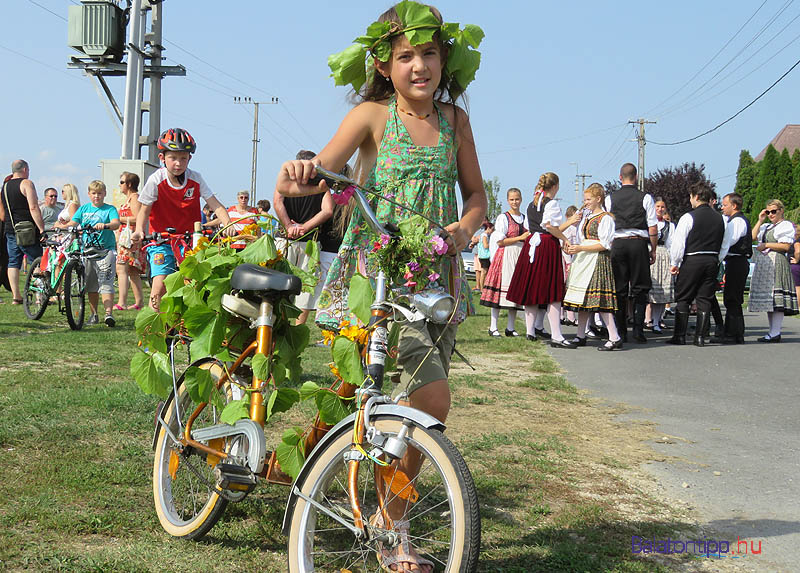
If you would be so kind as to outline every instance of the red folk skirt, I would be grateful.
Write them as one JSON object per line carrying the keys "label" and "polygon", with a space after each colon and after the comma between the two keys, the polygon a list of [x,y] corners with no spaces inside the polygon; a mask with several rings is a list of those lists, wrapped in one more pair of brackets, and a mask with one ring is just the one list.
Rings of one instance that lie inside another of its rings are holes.
{"label": "red folk skirt", "polygon": [[561,302],[565,296],[564,263],[560,247],[560,241],[552,235],[541,232],[539,245],[535,249],[534,263],[530,263],[530,239],[526,240],[519,257],[507,295],[508,300],[526,306]]}

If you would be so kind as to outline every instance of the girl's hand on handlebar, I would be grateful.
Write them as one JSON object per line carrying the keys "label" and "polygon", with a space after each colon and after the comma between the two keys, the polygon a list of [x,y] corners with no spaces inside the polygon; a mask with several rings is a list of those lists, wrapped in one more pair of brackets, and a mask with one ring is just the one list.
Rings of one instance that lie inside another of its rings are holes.
{"label": "girl's hand on handlebar", "polygon": [[[309,180],[317,175],[315,168],[315,164],[310,160],[292,160],[284,163],[281,167],[278,180],[278,191],[287,188],[290,183],[294,183],[298,185],[309,185]],[[314,185],[320,192],[328,191],[328,186],[324,181],[320,181],[318,184]]]}
{"label": "girl's hand on handlebar", "polygon": [[137,230],[132,233],[131,238],[132,248],[139,248],[143,239],[144,235],[141,231]]}

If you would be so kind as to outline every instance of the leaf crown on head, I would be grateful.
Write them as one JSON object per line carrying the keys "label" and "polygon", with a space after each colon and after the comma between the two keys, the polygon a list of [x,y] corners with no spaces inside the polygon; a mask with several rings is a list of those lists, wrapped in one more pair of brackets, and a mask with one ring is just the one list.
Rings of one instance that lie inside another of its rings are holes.
{"label": "leaf crown on head", "polygon": [[376,21],[367,28],[366,34],[355,39],[355,43],[341,52],[328,56],[328,64],[337,85],[351,85],[357,94],[367,80],[367,70],[373,63],[372,58],[376,58],[382,62],[388,61],[391,55],[391,39],[404,34],[411,45],[418,45],[433,41],[435,35],[438,31],[440,41],[447,46],[447,60],[444,70],[445,76],[453,79],[460,90],[459,95],[474,78],[480,64],[481,54],[477,49],[484,36],[483,30],[475,25],[466,25],[462,28],[456,23],[441,23],[430,7],[411,0],[405,0],[395,5],[395,10],[401,23],[391,21],[383,22]]}

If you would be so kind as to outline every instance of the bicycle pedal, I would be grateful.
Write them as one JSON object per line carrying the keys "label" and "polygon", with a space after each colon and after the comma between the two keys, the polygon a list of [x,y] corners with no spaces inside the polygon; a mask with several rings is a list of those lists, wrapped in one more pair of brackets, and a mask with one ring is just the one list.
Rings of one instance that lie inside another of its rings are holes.
{"label": "bicycle pedal", "polygon": [[249,491],[253,489],[257,483],[257,478],[253,472],[247,467],[229,463],[218,463],[214,471],[219,488],[237,491]]}

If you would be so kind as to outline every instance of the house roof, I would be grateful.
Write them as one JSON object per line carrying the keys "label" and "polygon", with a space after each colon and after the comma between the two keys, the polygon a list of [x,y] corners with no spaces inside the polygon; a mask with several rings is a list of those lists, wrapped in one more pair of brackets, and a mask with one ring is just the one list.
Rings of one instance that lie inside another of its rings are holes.
{"label": "house roof", "polygon": [[[800,125],[796,124],[786,124],[783,128],[770,142],[780,154],[784,149],[788,149],[789,154],[792,155],[795,149],[800,148]],[[760,162],[764,157],[768,145],[753,159]]]}

